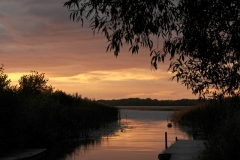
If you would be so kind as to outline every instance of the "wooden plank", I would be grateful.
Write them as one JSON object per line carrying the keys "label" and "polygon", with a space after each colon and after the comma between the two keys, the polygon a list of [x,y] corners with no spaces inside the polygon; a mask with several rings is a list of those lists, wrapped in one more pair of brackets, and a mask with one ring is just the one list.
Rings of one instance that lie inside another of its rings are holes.
{"label": "wooden plank", "polygon": [[171,154],[171,160],[192,160],[199,156],[198,155],[205,147],[204,143],[207,142],[204,140],[178,140],[172,145],[168,148],[164,150],[161,154]]}

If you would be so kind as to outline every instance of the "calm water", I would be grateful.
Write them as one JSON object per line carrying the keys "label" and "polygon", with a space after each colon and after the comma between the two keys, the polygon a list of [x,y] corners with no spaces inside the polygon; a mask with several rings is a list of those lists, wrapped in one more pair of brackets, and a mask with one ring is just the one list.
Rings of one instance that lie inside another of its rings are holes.
{"label": "calm water", "polygon": [[121,127],[110,135],[101,137],[97,142],[92,142],[92,144],[77,147],[73,152],[65,156],[64,160],[126,160],[130,159],[143,160],[157,160],[158,155],[165,147],[165,137],[164,139],[165,132],[168,132],[168,146],[175,141],[175,137],[178,137],[178,139],[191,139],[185,132],[181,131],[178,127],[173,125],[172,129],[167,127],[167,120],[172,111],[145,111],[125,110],[121,110]]}

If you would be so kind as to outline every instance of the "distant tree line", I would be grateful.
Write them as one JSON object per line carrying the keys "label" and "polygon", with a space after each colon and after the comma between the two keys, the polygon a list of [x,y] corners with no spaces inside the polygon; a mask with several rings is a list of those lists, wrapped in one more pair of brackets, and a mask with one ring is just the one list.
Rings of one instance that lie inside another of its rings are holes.
{"label": "distant tree line", "polygon": [[124,99],[114,100],[116,99],[110,100],[98,100],[98,102],[106,105],[115,106],[192,106],[197,104],[198,102],[199,104],[199,100],[195,99],[189,99],[171,100],[161,100],[146,98],[147,99],[133,98],[127,98],[129,99]]}
{"label": "distant tree line", "polygon": [[70,95],[60,90],[54,91],[52,86],[48,85],[47,84],[48,79],[45,78],[44,73],[32,72],[28,75],[23,75],[19,81],[19,86],[13,86],[10,84],[11,80],[9,80],[7,75],[3,73],[3,69],[1,69],[0,78],[0,157],[5,155],[3,154],[14,149],[31,148],[48,148],[53,146],[60,142],[69,139],[76,139],[88,136],[89,130],[96,129],[112,121],[117,120],[118,116],[118,109],[101,104],[93,100],[76,95]]}

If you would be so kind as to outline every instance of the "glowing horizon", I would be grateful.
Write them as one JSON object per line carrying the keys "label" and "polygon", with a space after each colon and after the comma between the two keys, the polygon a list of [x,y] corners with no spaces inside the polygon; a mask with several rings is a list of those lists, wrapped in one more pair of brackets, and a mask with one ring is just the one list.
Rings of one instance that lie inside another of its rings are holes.
{"label": "glowing horizon", "polygon": [[106,53],[107,42],[103,35],[97,35],[93,36],[92,31],[86,22],[83,28],[80,23],[75,23],[69,20],[69,13],[66,8],[63,8],[63,4],[52,0],[44,1],[30,0],[1,0],[0,5],[0,40],[2,45],[0,49],[1,59],[0,63],[4,64],[4,71],[12,81],[12,84],[17,84],[20,77],[24,74],[29,74],[32,70],[44,73],[49,80],[48,84],[69,94],[78,93],[85,97],[100,99],[115,99],[136,97],[141,98],[164,99],[178,99],[187,98],[192,99],[198,97],[191,94],[191,90],[187,90],[186,87],[175,81],[170,81],[172,74],[166,71],[170,62],[159,63],[159,69],[155,71],[150,70],[150,61],[149,50],[142,48],[137,55],[132,55],[128,50],[128,46],[123,47],[117,59],[112,52]]}

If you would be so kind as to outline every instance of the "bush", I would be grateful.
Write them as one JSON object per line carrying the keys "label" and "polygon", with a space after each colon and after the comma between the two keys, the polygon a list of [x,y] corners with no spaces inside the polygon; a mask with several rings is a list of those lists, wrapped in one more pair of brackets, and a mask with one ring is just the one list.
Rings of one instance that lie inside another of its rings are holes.
{"label": "bush", "polygon": [[240,121],[239,112],[235,115],[225,120],[222,126],[217,128],[216,130],[216,134],[210,138],[208,144],[207,142],[206,148],[203,152],[201,160],[219,160],[236,159],[240,159],[240,154],[239,150],[240,146]]}
{"label": "bush", "polygon": [[81,97],[69,95],[62,91],[58,90],[54,92],[52,86],[47,86],[47,80],[43,73],[31,72],[31,74],[22,76],[19,82],[19,88],[10,85],[10,81],[5,74],[1,73],[0,76],[0,127],[1,125],[0,134],[0,158],[5,152],[20,148],[35,148],[50,147],[64,140],[71,138],[78,138],[83,135],[86,136],[89,130],[94,128],[98,128],[112,121],[117,120],[118,116],[118,109],[100,104],[90,99],[86,98],[82,99]]}
{"label": "bush", "polygon": [[182,111],[175,112],[172,117],[173,121],[181,124],[182,125],[186,125],[192,128],[196,128],[204,132],[206,137],[207,137],[208,141],[206,148],[200,156],[200,160],[217,160],[236,159],[240,159],[240,154],[239,150],[240,146],[240,110],[239,106],[240,96],[235,96],[237,97],[226,98],[219,100],[214,100],[204,104],[195,106]]}
{"label": "bush", "polygon": [[33,95],[42,94],[51,93],[53,90],[52,86],[49,86],[47,85],[48,79],[45,78],[45,74],[43,73],[39,73],[35,71],[31,71],[31,74],[27,75],[24,75],[20,78],[19,83],[19,91],[24,94],[35,94]]}

